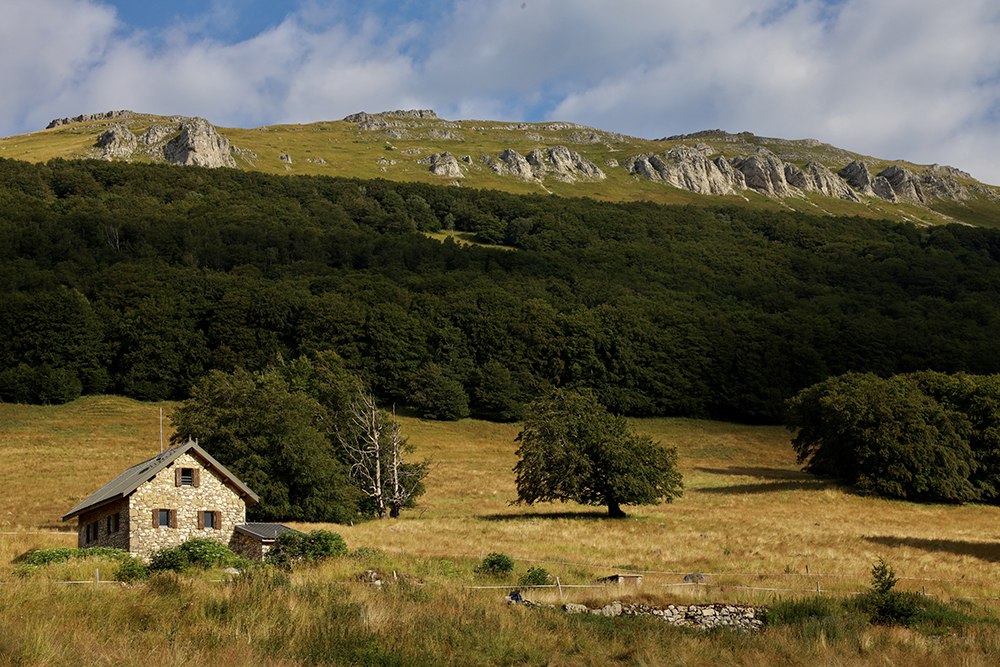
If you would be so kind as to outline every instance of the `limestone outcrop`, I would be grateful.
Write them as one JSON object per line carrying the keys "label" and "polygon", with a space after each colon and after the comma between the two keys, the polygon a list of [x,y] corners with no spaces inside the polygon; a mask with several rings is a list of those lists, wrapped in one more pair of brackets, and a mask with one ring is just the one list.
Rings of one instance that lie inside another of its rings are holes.
{"label": "limestone outcrop", "polygon": [[860,199],[844,180],[831,172],[827,167],[816,161],[811,161],[801,170],[789,163],[785,163],[785,180],[792,186],[807,192],[817,192],[828,196],[851,201],[859,203]]}
{"label": "limestone outcrop", "polygon": [[453,178],[460,178],[465,176],[456,158],[449,152],[437,153],[417,161],[420,164],[425,164],[430,166],[430,171],[434,174],[438,176]]}
{"label": "limestone outcrop", "polygon": [[101,150],[101,160],[129,159],[136,150],[138,141],[134,134],[124,125],[116,123],[115,125],[101,134],[97,140],[97,145]]}
{"label": "limestone outcrop", "polygon": [[532,166],[535,177],[540,179],[550,175],[563,182],[574,182],[580,180],[601,180],[607,177],[597,165],[583,157],[578,153],[563,146],[556,146],[546,149],[534,149],[526,158],[527,162]]}
{"label": "limestone outcrop", "polygon": [[180,134],[166,143],[163,149],[164,158],[172,164],[201,166],[213,168],[218,167],[235,167],[235,161],[230,153],[229,141],[218,133],[213,125],[201,118],[193,118],[180,124]]}
{"label": "limestone outcrop", "polygon": [[738,158],[732,161],[733,166],[742,173],[747,187],[772,197],[787,197],[795,194],[785,178],[785,164],[772,153],[764,148],[758,148],[756,154],[744,159]]}
{"label": "limestone outcrop", "polygon": [[920,185],[920,179],[907,169],[898,165],[892,165],[878,174],[878,176],[887,180],[897,198],[919,203],[926,203]]}
{"label": "limestone outcrop", "polygon": [[863,195],[874,196],[893,202],[898,201],[890,183],[884,177],[878,176],[872,177],[865,163],[857,159],[842,169],[838,173],[849,185]]}
{"label": "limestone outcrop", "polygon": [[626,159],[623,166],[630,172],[653,181],[668,183],[676,187],[703,194],[722,195],[735,194],[736,189],[745,189],[743,174],[737,173],[727,161],[712,161],[706,158],[703,151],[682,146],[672,148],[661,154],[643,154]]}

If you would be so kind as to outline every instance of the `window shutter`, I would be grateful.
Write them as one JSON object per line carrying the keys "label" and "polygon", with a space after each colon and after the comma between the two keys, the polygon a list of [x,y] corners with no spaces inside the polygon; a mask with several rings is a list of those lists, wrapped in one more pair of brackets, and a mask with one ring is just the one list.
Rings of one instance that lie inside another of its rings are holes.
{"label": "window shutter", "polygon": [[159,527],[159,509],[155,507],[152,511],[152,525],[155,529]]}
{"label": "window shutter", "polygon": [[175,529],[178,527],[177,514],[177,510],[172,508],[169,512],[170,527]]}
{"label": "window shutter", "polygon": [[221,530],[221,513],[217,510],[213,510],[213,519],[214,517],[213,525],[214,530]]}
{"label": "window shutter", "polygon": [[205,511],[198,511],[198,529],[205,529]]}
{"label": "window shutter", "polygon": [[200,468],[194,468],[192,472],[192,487],[200,487]]}
{"label": "window shutter", "polygon": [[182,473],[181,468],[177,467],[179,468],[175,468],[175,486],[179,488],[182,484]]}

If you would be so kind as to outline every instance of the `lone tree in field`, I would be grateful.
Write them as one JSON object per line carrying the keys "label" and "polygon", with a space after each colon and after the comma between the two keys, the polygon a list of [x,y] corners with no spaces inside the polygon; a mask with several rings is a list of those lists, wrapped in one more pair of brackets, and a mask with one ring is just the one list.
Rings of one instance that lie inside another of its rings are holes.
{"label": "lone tree in field", "polygon": [[517,437],[519,462],[514,468],[518,495],[516,504],[570,500],[589,505],[607,505],[610,518],[625,517],[621,505],[648,505],[671,501],[682,494],[682,479],[676,468],[677,450],[634,432],[624,417],[611,415],[592,394],[558,389],[546,397],[535,401],[528,407],[523,429]]}

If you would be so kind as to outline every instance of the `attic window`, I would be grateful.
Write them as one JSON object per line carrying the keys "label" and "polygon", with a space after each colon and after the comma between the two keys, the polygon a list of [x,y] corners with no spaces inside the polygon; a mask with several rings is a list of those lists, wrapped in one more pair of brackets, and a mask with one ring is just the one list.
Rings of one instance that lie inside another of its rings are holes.
{"label": "attic window", "polygon": [[200,470],[193,468],[175,468],[175,485],[179,487],[182,486],[200,487]]}

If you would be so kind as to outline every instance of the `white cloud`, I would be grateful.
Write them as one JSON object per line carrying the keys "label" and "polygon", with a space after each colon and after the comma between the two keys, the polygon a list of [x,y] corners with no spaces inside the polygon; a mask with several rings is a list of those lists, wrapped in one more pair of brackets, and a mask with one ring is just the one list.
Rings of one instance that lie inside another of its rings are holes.
{"label": "white cloud", "polygon": [[[629,0],[457,0],[444,18],[406,23],[370,16],[358,24],[356,8],[348,22],[338,3],[309,0],[277,26],[236,44],[211,39],[210,23],[174,24],[156,35],[122,31],[111,10],[90,0],[38,0],[6,8],[0,31],[0,86],[0,134],[40,128],[50,117],[117,108],[204,116],[221,125],[250,125],[335,119],[354,111],[423,107],[453,118],[568,120],[639,136],[654,137],[715,127],[788,138],[813,137],[848,149],[881,157],[953,164],[988,182],[1000,183],[1000,168],[992,157],[1000,152],[1000,12],[992,0],[841,0]],[[236,24],[231,0],[215,0],[213,17]]]}

